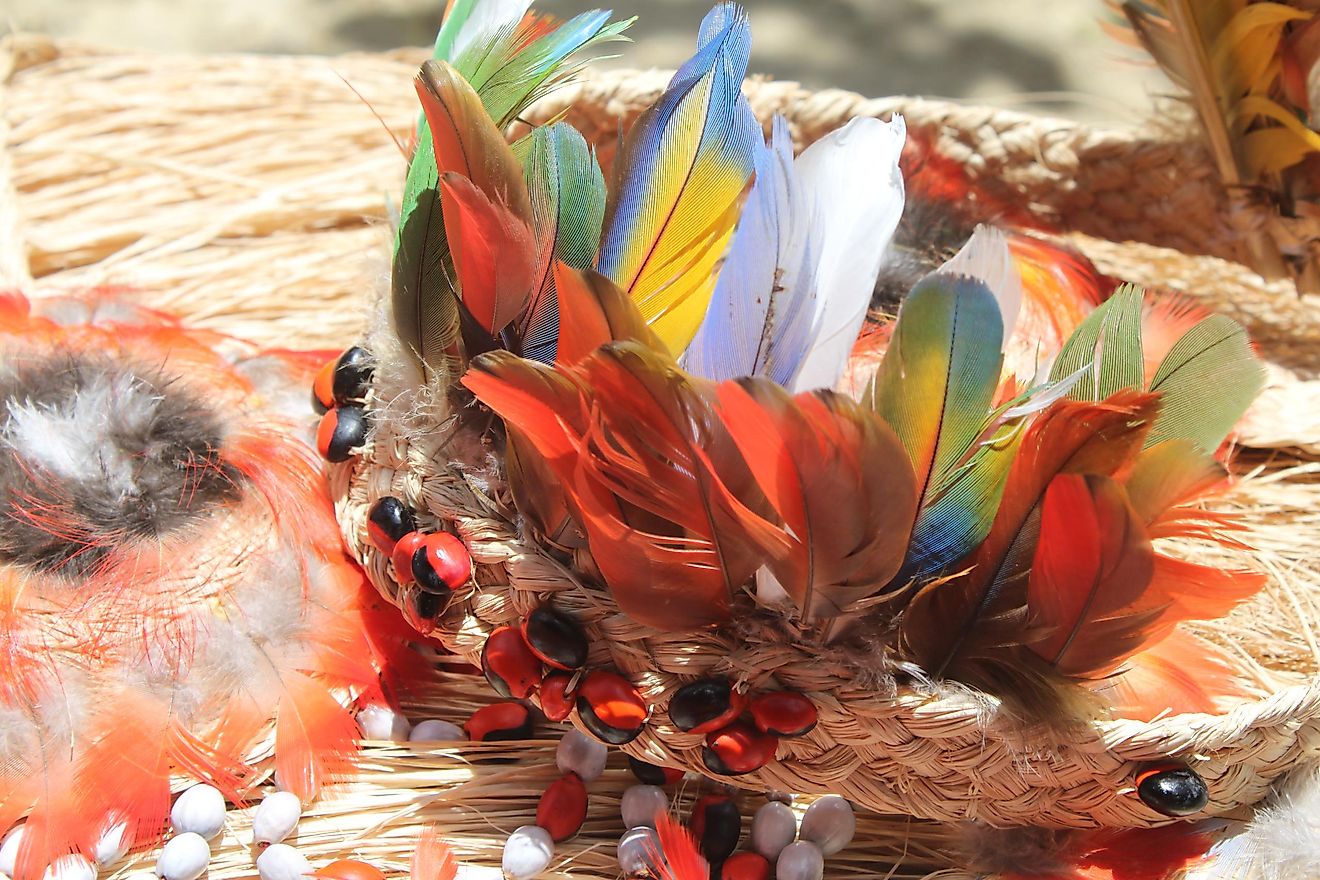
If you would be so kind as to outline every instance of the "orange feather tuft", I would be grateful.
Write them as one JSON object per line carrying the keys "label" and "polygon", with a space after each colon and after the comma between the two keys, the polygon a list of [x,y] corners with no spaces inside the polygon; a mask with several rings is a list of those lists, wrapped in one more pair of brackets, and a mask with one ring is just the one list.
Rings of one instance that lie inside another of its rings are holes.
{"label": "orange feather tuft", "polygon": [[442,838],[437,825],[428,825],[420,835],[411,860],[410,871],[410,880],[455,880],[458,872],[458,862],[451,846]]}

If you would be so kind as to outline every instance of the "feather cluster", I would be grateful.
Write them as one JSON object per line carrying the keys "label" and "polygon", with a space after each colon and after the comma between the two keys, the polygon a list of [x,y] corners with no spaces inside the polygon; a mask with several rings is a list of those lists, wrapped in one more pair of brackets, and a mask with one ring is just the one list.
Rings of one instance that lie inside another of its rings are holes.
{"label": "feather cluster", "polygon": [[[506,144],[504,106],[457,54],[440,49],[417,77],[426,123],[408,177],[435,176],[431,190],[406,196],[395,266],[395,319],[405,343],[445,394],[469,393],[503,420],[507,479],[523,523],[543,544],[561,549],[606,586],[625,615],[662,631],[725,625],[750,610],[822,645],[881,645],[888,662],[1013,698],[1038,694],[1064,682],[1091,682],[1125,715],[1212,710],[1216,691],[1231,692],[1224,658],[1174,629],[1180,621],[1220,615],[1262,585],[1255,573],[1192,564],[1169,549],[1171,538],[1240,546],[1231,521],[1200,504],[1227,476],[1215,455],[1262,383],[1261,370],[1239,325],[1179,300],[1125,287],[1107,299],[1098,275],[1073,255],[1030,237],[980,228],[944,262],[903,290],[896,319],[871,310],[877,285],[891,284],[895,231],[904,212],[903,120],[857,119],[795,156],[786,121],[772,119],[767,141],[740,91],[751,39],[743,10],[725,2],[705,17],[695,53],[625,135],[607,185],[581,135],[559,120]],[[523,5],[490,5],[505,18],[479,24],[499,35],[529,28]],[[579,48],[618,34],[605,18],[558,46]],[[414,227],[421,203],[440,209],[441,221]],[[417,253],[445,256],[418,275]],[[444,320],[443,339],[414,332]],[[498,62],[513,71],[523,50],[515,48]],[[487,73],[490,82],[513,83],[517,74]],[[445,24],[463,37],[478,23]],[[1190,671],[1174,658],[1199,657]]]}
{"label": "feather cluster", "polygon": [[287,388],[307,386],[319,357],[261,352],[224,336],[186,329],[166,317],[104,299],[37,301],[6,294],[0,298],[0,675],[0,829],[27,815],[14,880],[35,880],[60,857],[77,851],[92,856],[99,837],[117,824],[133,846],[157,841],[170,808],[171,777],[209,781],[236,801],[261,775],[252,762],[273,745],[281,783],[305,801],[347,767],[358,731],[345,700],[381,689],[379,676],[401,631],[396,616],[373,610],[360,571],[344,556],[318,465],[305,437],[305,399],[288,402]]}

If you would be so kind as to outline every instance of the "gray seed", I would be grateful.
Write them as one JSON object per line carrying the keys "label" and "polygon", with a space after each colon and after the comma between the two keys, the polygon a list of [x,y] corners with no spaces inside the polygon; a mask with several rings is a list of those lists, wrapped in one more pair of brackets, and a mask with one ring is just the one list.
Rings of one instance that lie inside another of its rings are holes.
{"label": "gray seed", "polygon": [[181,793],[172,806],[170,815],[172,828],[178,833],[193,832],[208,840],[213,839],[222,831],[225,821],[225,803],[223,795],[215,787],[205,784],[197,784]]}
{"label": "gray seed", "polygon": [[577,774],[585,784],[597,779],[603,774],[608,756],[608,747],[604,744],[576,729],[572,729],[563,736],[558,745],[556,753],[556,763],[559,770],[564,773],[572,772]]}
{"label": "gray seed", "polygon": [[624,792],[621,801],[621,813],[625,826],[629,828],[648,827],[655,827],[657,814],[668,810],[668,798],[661,787],[648,785],[633,785]]}
{"label": "gray seed", "polygon": [[823,876],[824,859],[820,850],[811,842],[799,841],[784,848],[780,854],[775,866],[775,880],[822,880]]}
{"label": "gray seed", "polygon": [[266,848],[256,859],[256,866],[261,880],[297,880],[313,871],[311,864],[304,855],[293,847],[282,843],[276,843]]}
{"label": "gray seed", "polygon": [[277,791],[266,795],[254,813],[252,822],[253,842],[257,844],[271,844],[281,842],[293,832],[301,816],[301,804],[297,796],[289,792]]}
{"label": "gray seed", "polygon": [[841,851],[852,841],[856,828],[856,821],[853,809],[847,800],[837,795],[828,795],[814,802],[804,814],[800,832],[801,839],[815,843],[825,856],[831,856]]}
{"label": "gray seed", "polygon": [[502,860],[503,875],[510,880],[532,880],[547,869],[553,856],[554,844],[548,831],[536,825],[519,826],[509,837],[504,848]]}
{"label": "gray seed", "polygon": [[437,719],[426,719],[414,726],[407,739],[414,742],[440,742],[464,741],[468,740],[461,728],[450,722]]}
{"label": "gray seed", "polygon": [[797,834],[797,819],[792,809],[782,802],[772,801],[761,806],[754,815],[751,828],[751,838],[753,849],[772,863],[776,861],[783,849],[793,842]]}
{"label": "gray seed", "polygon": [[195,880],[205,873],[211,855],[208,843],[201,835],[191,832],[185,832],[172,837],[162,849],[157,860],[155,873],[166,880]]}
{"label": "gray seed", "polygon": [[661,851],[657,830],[647,827],[637,827],[628,831],[620,838],[617,849],[617,857],[620,869],[627,877],[645,873],[655,877],[660,875],[655,857]]}

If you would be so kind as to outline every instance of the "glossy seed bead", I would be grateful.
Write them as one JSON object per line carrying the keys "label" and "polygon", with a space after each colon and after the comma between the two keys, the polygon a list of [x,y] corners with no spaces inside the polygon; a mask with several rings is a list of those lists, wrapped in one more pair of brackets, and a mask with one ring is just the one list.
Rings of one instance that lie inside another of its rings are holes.
{"label": "glossy seed bead", "polygon": [[555,842],[561,842],[569,839],[577,834],[585,820],[587,808],[587,793],[583,782],[575,773],[569,772],[546,788],[539,801],[536,815],[538,826],[544,828]]}
{"label": "glossy seed bead", "polygon": [[378,867],[362,861],[347,859],[342,859],[335,861],[315,872],[315,876],[329,880],[385,880],[386,876]]}
{"label": "glossy seed bead", "polygon": [[505,844],[502,860],[502,871],[507,880],[531,880],[541,874],[549,867],[554,851],[554,843],[549,833],[538,826],[528,825],[519,827],[510,835]]}
{"label": "glossy seed bead", "polygon": [[439,619],[448,607],[449,597],[421,590],[415,583],[400,587],[396,597],[396,602],[406,621],[418,632],[424,635],[433,632]]}
{"label": "glossy seed bead", "polygon": [[183,791],[174,802],[170,814],[171,824],[176,833],[193,832],[208,840],[218,836],[224,827],[226,811],[224,796],[215,787],[205,784],[197,784]]}
{"label": "glossy seed bead", "polygon": [[360,347],[354,346],[342,353],[335,363],[332,381],[332,390],[335,401],[340,404],[355,400],[362,400],[366,395],[373,371],[371,358],[368,352]]}
{"label": "glossy seed bead", "polygon": [[771,873],[771,863],[764,857],[757,853],[742,852],[733,854],[723,863],[720,873],[721,880],[768,880]]}
{"label": "glossy seed bead", "polygon": [[745,697],[734,690],[730,681],[722,677],[711,677],[688,683],[677,689],[671,698],[669,709],[670,719],[679,730],[699,734],[705,734],[725,727],[734,721],[742,711],[746,703]]}
{"label": "glossy seed bead", "polygon": [[1137,776],[1137,789],[1139,798],[1153,810],[1172,817],[1183,817],[1202,811],[1208,802],[1208,789],[1203,779],[1189,768],[1180,765],[1151,767]]}
{"label": "glossy seed bead", "polygon": [[736,804],[727,796],[715,794],[701,796],[694,805],[689,824],[693,834],[697,837],[702,854],[713,864],[723,862],[736,848],[741,836],[741,815]]}
{"label": "glossy seed bead", "polygon": [[322,417],[318,426],[316,438],[317,448],[323,458],[332,463],[342,463],[352,457],[355,451],[366,444],[368,433],[368,420],[364,410],[356,406],[342,406],[327,411]]}
{"label": "glossy seed bead", "polygon": [[658,814],[668,811],[669,799],[663,789],[652,785],[632,785],[622,795],[620,808],[624,824],[626,828],[647,827],[656,827]]}
{"label": "glossy seed bead", "polygon": [[556,764],[559,770],[564,773],[573,772],[585,782],[593,782],[603,774],[608,756],[608,747],[602,743],[576,729],[571,729],[561,738],[556,751]]}
{"label": "glossy seed bead", "polygon": [[472,575],[472,561],[468,550],[459,538],[446,532],[434,532],[425,535],[421,544],[413,553],[411,564],[413,578],[422,589],[432,593],[446,595],[464,585]]}
{"label": "glossy seed bead", "polygon": [[822,852],[812,843],[805,841],[799,841],[788,846],[782,851],[775,865],[775,880],[823,880],[824,859]]}
{"label": "glossy seed bead", "polygon": [[176,835],[166,842],[157,859],[155,871],[157,875],[168,880],[196,880],[206,872],[211,854],[207,841],[199,834],[188,832]]}
{"label": "glossy seed bead", "polygon": [[472,714],[464,726],[470,740],[477,742],[493,742],[531,739],[533,732],[531,714],[525,706],[516,702],[502,702],[489,705],[478,710]]}
{"label": "glossy seed bead", "polygon": [[810,732],[817,725],[818,717],[815,705],[803,694],[791,691],[770,691],[755,695],[749,702],[748,709],[757,728],[763,732],[782,737],[798,737]]}
{"label": "glossy seed bead", "polygon": [[856,827],[856,818],[851,804],[845,799],[837,795],[827,795],[817,800],[809,806],[803,817],[799,834],[801,840],[814,842],[825,856],[831,856],[843,850],[853,839]]}
{"label": "glossy seed bead", "polygon": [[426,719],[415,725],[409,735],[409,740],[413,742],[447,742],[462,741],[467,738],[460,727],[450,722],[438,719]]}
{"label": "glossy seed bead", "polygon": [[772,862],[776,860],[782,850],[797,837],[797,819],[792,809],[783,803],[772,801],[761,806],[754,814],[751,827],[751,843],[755,851]]}
{"label": "glossy seed bead", "polygon": [[115,864],[125,857],[131,846],[132,838],[127,821],[122,820],[108,822],[94,844],[92,855],[93,859],[98,866],[103,868]]}
{"label": "glossy seed bead", "polygon": [[290,792],[276,791],[265,796],[253,814],[252,827],[254,844],[271,844],[281,842],[294,831],[301,816],[301,804],[299,798]]}
{"label": "glossy seed bead", "polygon": [[643,874],[658,876],[656,857],[661,851],[660,841],[655,829],[648,827],[639,827],[628,830],[620,839],[617,848],[617,858],[620,869],[625,876],[631,877]]}
{"label": "glossy seed bead", "polygon": [[542,670],[541,660],[529,648],[521,631],[517,627],[503,626],[495,629],[488,637],[483,647],[480,663],[485,677],[493,689],[502,697],[520,699],[528,697],[537,687],[541,680]]}
{"label": "glossy seed bead", "polygon": [[628,766],[634,777],[644,784],[660,786],[674,784],[680,781],[684,774],[681,770],[654,765],[640,760],[628,754],[627,759]]}
{"label": "glossy seed bead", "polygon": [[276,843],[264,849],[255,861],[260,880],[295,880],[312,873],[312,866],[304,855],[293,847],[282,843]]}
{"label": "glossy seed bead", "polygon": [[425,537],[421,532],[411,532],[400,538],[396,543],[391,553],[391,561],[395,581],[402,585],[411,584],[414,580],[412,568],[412,560],[417,551],[422,548]]}
{"label": "glossy seed bead", "polygon": [[764,766],[774,759],[778,744],[776,738],[742,722],[735,722],[724,729],[708,734],[703,752],[703,761],[712,772],[727,776],[735,776],[752,772]]}
{"label": "glossy seed bead", "polygon": [[380,704],[369,704],[361,708],[357,715],[358,724],[365,739],[372,740],[401,742],[407,741],[411,727],[407,717],[388,706]]}
{"label": "glossy seed bead", "polygon": [[574,671],[584,667],[588,657],[588,645],[586,637],[579,624],[572,617],[549,606],[542,606],[533,610],[522,623],[522,632],[530,648],[540,659],[553,668],[565,671]]}
{"label": "glossy seed bead", "polygon": [[579,688],[576,705],[581,722],[597,738],[614,745],[622,745],[635,739],[644,728],[648,715],[646,703],[633,685],[617,673],[596,670],[588,674]]}
{"label": "glossy seed bead", "polygon": [[573,679],[568,673],[551,673],[542,680],[537,690],[537,695],[541,710],[548,720],[555,722],[565,721],[571,714],[574,707],[575,692],[568,690]]}
{"label": "glossy seed bead", "polygon": [[315,376],[312,388],[312,402],[314,411],[320,416],[335,406],[333,383],[335,367],[335,361],[329,361],[321,368]]}
{"label": "glossy seed bead", "polygon": [[368,512],[367,529],[368,538],[374,547],[384,554],[391,554],[400,539],[417,529],[416,520],[411,511],[399,498],[392,496],[383,496],[375,501]]}

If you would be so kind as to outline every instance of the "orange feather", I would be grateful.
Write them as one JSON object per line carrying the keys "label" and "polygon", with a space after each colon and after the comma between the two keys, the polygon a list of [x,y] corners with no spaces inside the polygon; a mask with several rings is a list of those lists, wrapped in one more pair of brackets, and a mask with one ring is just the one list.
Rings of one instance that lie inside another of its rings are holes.
{"label": "orange feather", "polygon": [[667,813],[662,811],[656,815],[656,828],[660,843],[660,852],[651,854],[649,861],[658,866],[659,880],[709,880],[710,867],[699,851],[696,839],[688,828],[680,824]]}
{"label": "orange feather", "polygon": [[280,676],[283,692],[278,706],[275,733],[275,765],[283,786],[305,802],[315,798],[324,784],[346,773],[351,766],[350,757],[355,751],[359,729],[353,718],[322,683],[301,672],[289,671]]}
{"label": "orange feather", "polygon": [[455,880],[458,872],[458,862],[451,846],[442,838],[437,825],[428,825],[420,835],[413,853],[410,866],[410,880]]}
{"label": "orange feather", "polygon": [[1210,643],[1184,631],[1175,630],[1165,638],[1127,659],[1115,675],[1090,683],[1091,689],[1103,698],[1116,716],[1146,722],[1165,715],[1191,713],[1216,713],[1223,710],[1225,701],[1250,695],[1246,683],[1236,671],[1230,658]]}

